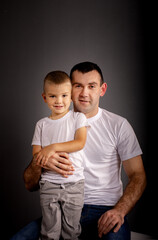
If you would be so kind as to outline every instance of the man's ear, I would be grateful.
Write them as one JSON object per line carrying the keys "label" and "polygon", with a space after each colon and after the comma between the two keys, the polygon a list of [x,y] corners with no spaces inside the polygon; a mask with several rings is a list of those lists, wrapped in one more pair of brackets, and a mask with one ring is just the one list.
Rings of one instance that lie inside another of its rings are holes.
{"label": "man's ear", "polygon": [[43,97],[45,104],[46,102],[46,97],[45,93],[42,93],[42,97]]}
{"label": "man's ear", "polygon": [[101,87],[101,91],[100,96],[104,96],[104,95],[106,92],[107,88],[107,84],[105,83],[103,83]]}

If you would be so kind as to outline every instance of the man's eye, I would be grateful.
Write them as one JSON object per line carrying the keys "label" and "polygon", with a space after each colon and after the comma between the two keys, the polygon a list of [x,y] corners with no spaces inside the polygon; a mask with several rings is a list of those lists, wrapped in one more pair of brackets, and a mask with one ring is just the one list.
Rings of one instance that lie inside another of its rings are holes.
{"label": "man's eye", "polygon": [[88,86],[92,89],[96,86],[93,85]]}
{"label": "man's eye", "polygon": [[77,88],[80,88],[82,86],[78,84],[74,86]]}

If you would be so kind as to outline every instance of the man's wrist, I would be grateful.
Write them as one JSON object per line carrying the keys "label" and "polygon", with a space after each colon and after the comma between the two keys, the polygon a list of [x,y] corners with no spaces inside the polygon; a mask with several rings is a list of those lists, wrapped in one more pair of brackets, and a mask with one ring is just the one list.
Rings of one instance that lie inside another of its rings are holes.
{"label": "man's wrist", "polygon": [[36,161],[37,155],[38,154],[34,154],[31,165],[33,169],[41,169],[41,166],[37,165],[37,159]]}
{"label": "man's wrist", "polygon": [[120,214],[120,216],[124,218],[127,214],[126,208],[127,209],[123,203],[119,202],[115,205],[114,209]]}

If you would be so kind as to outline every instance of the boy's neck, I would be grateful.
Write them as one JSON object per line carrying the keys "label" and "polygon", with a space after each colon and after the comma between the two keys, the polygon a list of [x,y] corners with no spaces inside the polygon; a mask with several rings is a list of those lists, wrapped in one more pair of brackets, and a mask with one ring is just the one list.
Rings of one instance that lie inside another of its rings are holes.
{"label": "boy's neck", "polygon": [[66,115],[69,111],[69,108],[66,112],[59,114],[61,113],[57,114],[52,113],[49,117],[49,118],[53,120],[57,120],[61,118]]}

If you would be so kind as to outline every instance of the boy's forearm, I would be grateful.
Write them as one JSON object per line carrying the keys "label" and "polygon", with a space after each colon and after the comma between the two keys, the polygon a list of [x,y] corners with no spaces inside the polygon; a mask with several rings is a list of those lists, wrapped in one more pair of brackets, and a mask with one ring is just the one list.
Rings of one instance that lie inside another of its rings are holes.
{"label": "boy's forearm", "polygon": [[42,169],[41,167],[36,165],[36,155],[35,155],[32,160],[28,167],[25,169],[24,174],[24,180],[26,189],[30,191],[35,191],[39,189],[39,182],[41,175]]}
{"label": "boy's forearm", "polygon": [[69,153],[78,151],[82,149],[83,149],[83,148],[85,144],[84,142],[83,144],[83,141],[78,140],[74,140],[72,141],[61,143],[59,143],[53,144],[53,150],[56,152],[61,152],[59,151],[67,152]]}

